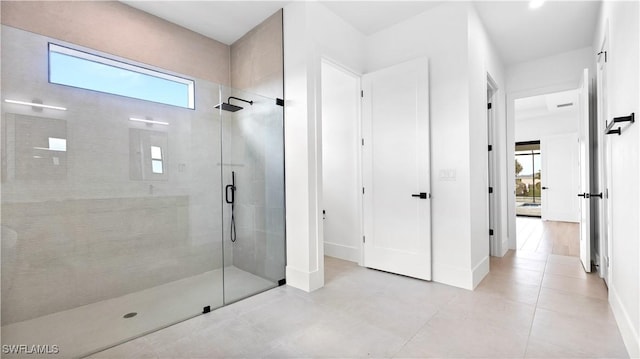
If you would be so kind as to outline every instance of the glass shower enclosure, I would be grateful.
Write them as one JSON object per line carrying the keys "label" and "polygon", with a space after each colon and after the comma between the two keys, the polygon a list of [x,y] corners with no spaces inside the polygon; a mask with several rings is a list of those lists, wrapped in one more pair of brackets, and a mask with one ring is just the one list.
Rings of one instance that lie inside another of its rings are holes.
{"label": "glass shower enclosure", "polygon": [[[3,25],[2,30],[1,185],[1,247],[2,344],[25,345],[51,357],[81,357],[184,320],[282,284],[285,270],[283,109],[275,100],[195,78],[192,108],[154,102],[96,90],[52,83],[49,76],[50,44],[106,56],[96,51]],[[6,357],[20,357],[26,353],[16,346]],[[242,109],[220,105],[226,102]]]}

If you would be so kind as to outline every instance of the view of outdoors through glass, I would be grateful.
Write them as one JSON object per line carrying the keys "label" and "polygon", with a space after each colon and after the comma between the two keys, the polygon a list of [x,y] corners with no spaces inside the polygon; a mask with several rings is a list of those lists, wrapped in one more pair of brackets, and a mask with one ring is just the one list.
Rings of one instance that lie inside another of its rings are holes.
{"label": "view of outdoors through glass", "polygon": [[541,176],[541,165],[540,146],[539,142],[516,143],[515,151],[515,175],[516,181],[515,185],[516,197],[516,215],[533,216],[541,216],[541,193],[542,189]]}

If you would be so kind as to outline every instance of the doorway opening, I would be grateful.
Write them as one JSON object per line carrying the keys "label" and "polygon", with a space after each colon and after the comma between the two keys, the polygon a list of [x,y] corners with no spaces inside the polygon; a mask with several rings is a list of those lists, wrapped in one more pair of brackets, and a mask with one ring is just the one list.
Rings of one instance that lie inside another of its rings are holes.
{"label": "doorway opening", "polygon": [[[333,263],[355,262],[361,265],[362,211],[361,185],[360,135],[360,76],[324,58],[321,63],[322,113],[321,127],[322,159],[321,171],[322,175],[321,189],[322,237],[325,257],[338,258]],[[325,273],[325,279],[330,280],[333,273]]]}
{"label": "doorway opening", "polygon": [[547,93],[516,99],[514,104],[515,114],[514,178],[515,182],[516,246],[517,250],[534,251],[540,253],[577,257],[580,253],[579,204],[577,195],[580,182],[579,155],[578,137],[579,138],[581,107],[580,88],[564,91]]}

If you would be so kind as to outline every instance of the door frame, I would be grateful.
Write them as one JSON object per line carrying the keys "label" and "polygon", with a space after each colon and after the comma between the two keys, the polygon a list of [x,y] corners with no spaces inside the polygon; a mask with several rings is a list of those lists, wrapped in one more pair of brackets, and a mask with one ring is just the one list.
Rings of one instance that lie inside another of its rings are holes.
{"label": "door frame", "polygon": [[507,149],[506,153],[507,159],[507,183],[503,192],[507,199],[507,219],[508,247],[513,250],[517,250],[516,227],[515,194],[515,151],[513,150],[515,147],[515,101],[518,99],[558,92],[572,90],[576,90],[576,83],[572,81],[568,81],[555,85],[542,87],[538,88],[522,90],[509,93],[506,94],[507,100]]}
{"label": "door frame", "polygon": [[497,94],[498,90],[498,86],[489,73],[487,73],[487,103],[491,104],[491,108],[487,110],[487,141],[491,148],[488,152],[488,161],[487,182],[493,191],[488,194],[487,207],[487,219],[488,227],[491,233],[488,238],[489,242],[489,255],[501,257],[506,252],[502,248],[502,240],[503,242],[501,227],[502,221],[499,210],[501,191],[499,191],[499,178],[500,174],[499,167],[499,154],[500,148],[499,143],[499,136],[497,132],[499,127],[497,123],[498,118],[497,113],[498,98]]}
{"label": "door frame", "polygon": [[603,39],[597,55],[596,53],[596,87],[597,143],[597,158],[598,162],[597,169],[598,173],[597,175],[599,190],[603,195],[602,201],[598,201],[598,232],[599,236],[597,256],[597,261],[599,276],[604,279],[607,284],[610,282],[612,267],[610,261],[610,254],[612,250],[611,236],[612,232],[611,221],[609,221],[611,212],[608,188],[611,181],[610,175],[611,153],[609,136],[608,138],[603,129],[606,128],[608,116],[608,98],[606,88],[602,88],[603,78],[606,80],[608,74],[606,70],[603,73],[601,66],[607,67],[606,55],[609,49],[608,42],[608,26],[605,26]]}
{"label": "door frame", "polygon": [[[362,87],[362,75],[337,61],[327,56],[320,56],[320,70],[322,69],[322,65],[325,64],[349,76],[353,77],[357,81],[360,94],[356,93],[360,100],[357,105],[356,132],[356,138],[354,138],[354,150],[356,154],[356,163],[357,167],[356,176],[357,182],[360,187],[363,187],[362,161],[362,146],[360,145],[362,137],[362,99],[361,95]],[[356,196],[357,210],[356,216],[357,216],[360,237],[362,237],[364,232],[363,205],[363,200],[362,196],[359,192],[353,194]],[[321,159],[318,167],[319,173],[318,194],[322,197],[324,190],[322,181],[323,175],[322,160]],[[363,266],[364,260],[364,244],[360,239],[358,249],[359,253],[357,262],[359,266]],[[322,147],[324,143],[321,136],[322,130],[322,116],[320,116],[320,141],[318,141],[318,152],[322,157]],[[324,202],[321,198],[315,203],[317,204],[316,213],[322,213]],[[320,110],[322,107],[322,83],[320,83]],[[321,244],[324,248],[324,230],[322,230]],[[321,220],[321,227],[325,223]]]}

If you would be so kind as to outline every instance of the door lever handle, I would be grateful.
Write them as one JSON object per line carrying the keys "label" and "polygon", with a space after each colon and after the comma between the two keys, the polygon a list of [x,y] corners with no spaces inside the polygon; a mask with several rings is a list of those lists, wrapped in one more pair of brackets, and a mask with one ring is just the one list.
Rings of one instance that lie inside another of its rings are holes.
{"label": "door lever handle", "polygon": [[578,194],[578,197],[589,198],[590,198],[590,194],[588,193],[581,193],[583,194]]}
{"label": "door lever handle", "polygon": [[603,198],[603,194],[601,193],[597,193],[599,194],[589,194],[589,197],[596,197]]}
{"label": "door lever handle", "polygon": [[427,199],[428,197],[427,198],[427,194],[426,192],[422,192],[418,194],[412,194],[412,197],[417,197],[421,199]]}

